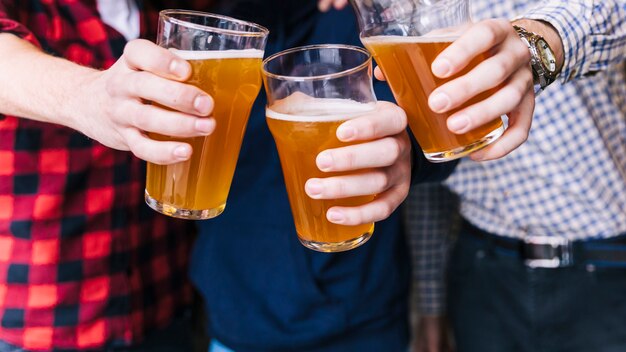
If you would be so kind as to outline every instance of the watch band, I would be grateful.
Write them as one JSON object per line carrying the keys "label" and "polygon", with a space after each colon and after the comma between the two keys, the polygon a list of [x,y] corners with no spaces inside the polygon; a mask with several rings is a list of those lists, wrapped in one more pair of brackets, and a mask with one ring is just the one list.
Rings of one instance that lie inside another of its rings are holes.
{"label": "watch band", "polygon": [[[520,38],[527,46],[531,54],[531,67],[533,72],[533,76],[535,84],[535,92],[538,93],[556,80],[556,73],[554,57],[554,53],[542,36],[528,31],[521,27],[514,25],[513,26]],[[552,70],[544,65],[542,55],[539,51],[539,47],[541,45],[543,50],[549,52],[551,56],[548,59],[553,66]]]}

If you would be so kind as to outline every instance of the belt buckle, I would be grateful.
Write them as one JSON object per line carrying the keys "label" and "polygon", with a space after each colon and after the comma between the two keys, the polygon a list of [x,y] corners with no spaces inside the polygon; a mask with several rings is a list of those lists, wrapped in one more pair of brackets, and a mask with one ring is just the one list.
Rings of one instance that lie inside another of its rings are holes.
{"label": "belt buckle", "polygon": [[550,236],[529,236],[524,239],[524,245],[523,252],[525,265],[531,268],[558,268],[573,265],[573,255],[572,244],[567,238]]}

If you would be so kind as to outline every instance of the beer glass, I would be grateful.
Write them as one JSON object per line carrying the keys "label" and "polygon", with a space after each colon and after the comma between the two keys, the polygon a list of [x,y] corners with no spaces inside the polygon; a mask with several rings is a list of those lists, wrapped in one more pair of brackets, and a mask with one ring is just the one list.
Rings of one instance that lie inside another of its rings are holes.
{"label": "beer glass", "polygon": [[157,44],[168,49],[191,64],[193,73],[187,83],[198,87],[214,98],[213,118],[217,121],[215,130],[211,135],[191,138],[178,138],[150,133],[151,138],[162,141],[184,141],[193,147],[192,157],[187,161],[165,166],[148,163],[145,198],[148,205],[154,209],[169,216],[187,219],[206,219],[215,217],[223,212],[226,202],[250,111],[262,84],[260,72],[268,30],[258,25],[223,16],[191,11],[167,10],[160,13]]}
{"label": "beer glass", "polygon": [[469,11],[468,0],[350,0],[358,17],[362,42],[372,54],[385,75],[398,103],[407,113],[410,128],[420,145],[427,159],[433,162],[442,162],[463,157],[488,145],[498,139],[503,133],[505,128],[502,119],[492,121],[464,134],[455,134],[447,129],[447,118],[457,111],[483,100],[494,93],[494,89],[478,95],[462,106],[448,113],[435,113],[428,107],[428,97],[436,88],[457,77],[465,74],[487,58],[484,55],[477,57],[460,73],[450,78],[440,79],[432,74],[431,65],[435,58],[458,37],[471,24]]}
{"label": "beer glass", "polygon": [[376,100],[372,85],[372,71],[371,58],[367,50],[356,47],[339,45],[320,45],[291,49],[269,57],[263,64],[263,77],[268,98],[267,123],[277,146],[296,229],[301,244],[311,249],[324,252],[337,252],[352,249],[366,242],[374,231],[374,223],[355,226],[336,225],[327,220],[326,213],[332,206],[344,206],[351,207],[366,204],[374,199],[374,195],[332,200],[319,200],[310,198],[305,192],[305,182],[311,178],[321,178],[348,174],[348,172],[321,173],[316,164],[316,156],[324,150],[355,144],[340,142],[336,136],[337,127],[346,121],[375,110]]}

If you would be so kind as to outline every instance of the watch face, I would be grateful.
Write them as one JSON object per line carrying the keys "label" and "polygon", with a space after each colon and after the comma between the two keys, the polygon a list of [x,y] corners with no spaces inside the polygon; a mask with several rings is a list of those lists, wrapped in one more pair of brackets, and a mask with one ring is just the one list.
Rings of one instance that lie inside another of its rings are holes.
{"label": "watch face", "polygon": [[537,54],[538,53],[543,65],[548,72],[552,74],[556,72],[556,58],[553,52],[545,40],[539,39],[536,43]]}

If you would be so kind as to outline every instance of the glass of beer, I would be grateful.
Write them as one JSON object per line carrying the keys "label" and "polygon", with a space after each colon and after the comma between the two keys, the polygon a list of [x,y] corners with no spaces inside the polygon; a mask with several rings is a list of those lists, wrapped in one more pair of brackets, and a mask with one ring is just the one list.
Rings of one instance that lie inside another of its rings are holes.
{"label": "glass of beer", "polygon": [[163,141],[184,141],[193,147],[192,157],[187,161],[171,165],[159,165],[148,163],[145,197],[146,203],[155,210],[173,217],[198,220],[216,217],[224,211],[250,111],[262,84],[261,67],[268,30],[258,25],[223,16],[191,11],[167,10],[160,13],[158,36],[158,45],[168,49],[181,58],[186,60],[192,65],[192,74],[187,83],[198,87],[213,97],[214,101],[213,117],[216,121],[216,129],[211,135],[191,138],[177,138],[153,133],[149,134],[152,139]]}
{"label": "glass of beer", "polygon": [[355,144],[340,142],[335,134],[337,129],[343,122],[375,110],[376,100],[372,85],[372,70],[371,57],[365,49],[340,45],[319,45],[291,49],[269,57],[263,64],[263,76],[268,99],[267,122],[276,144],[278,151],[297,233],[302,244],[311,249],[323,252],[335,252],[344,251],[360,246],[370,238],[374,229],[373,223],[356,226],[337,225],[329,222],[326,217],[327,211],[334,206],[352,207],[366,204],[374,199],[374,195],[332,200],[311,199],[305,192],[305,182],[311,178],[322,178],[347,174],[348,172],[323,173],[316,165],[316,155],[325,150]]}
{"label": "glass of beer", "polygon": [[427,159],[433,162],[442,162],[456,159],[465,156],[486,146],[498,139],[505,130],[503,119],[497,119],[464,134],[455,134],[447,129],[447,119],[456,112],[485,99],[496,91],[490,90],[478,95],[459,108],[446,113],[436,113],[429,109],[428,98],[436,88],[457,77],[465,74],[487,58],[481,55],[475,59],[460,73],[450,78],[440,79],[432,74],[431,65],[435,58],[459,36],[471,24],[469,11],[468,0],[350,0],[357,14],[361,31],[361,40],[372,54],[385,75],[398,103],[407,113],[410,128],[420,145]]}

